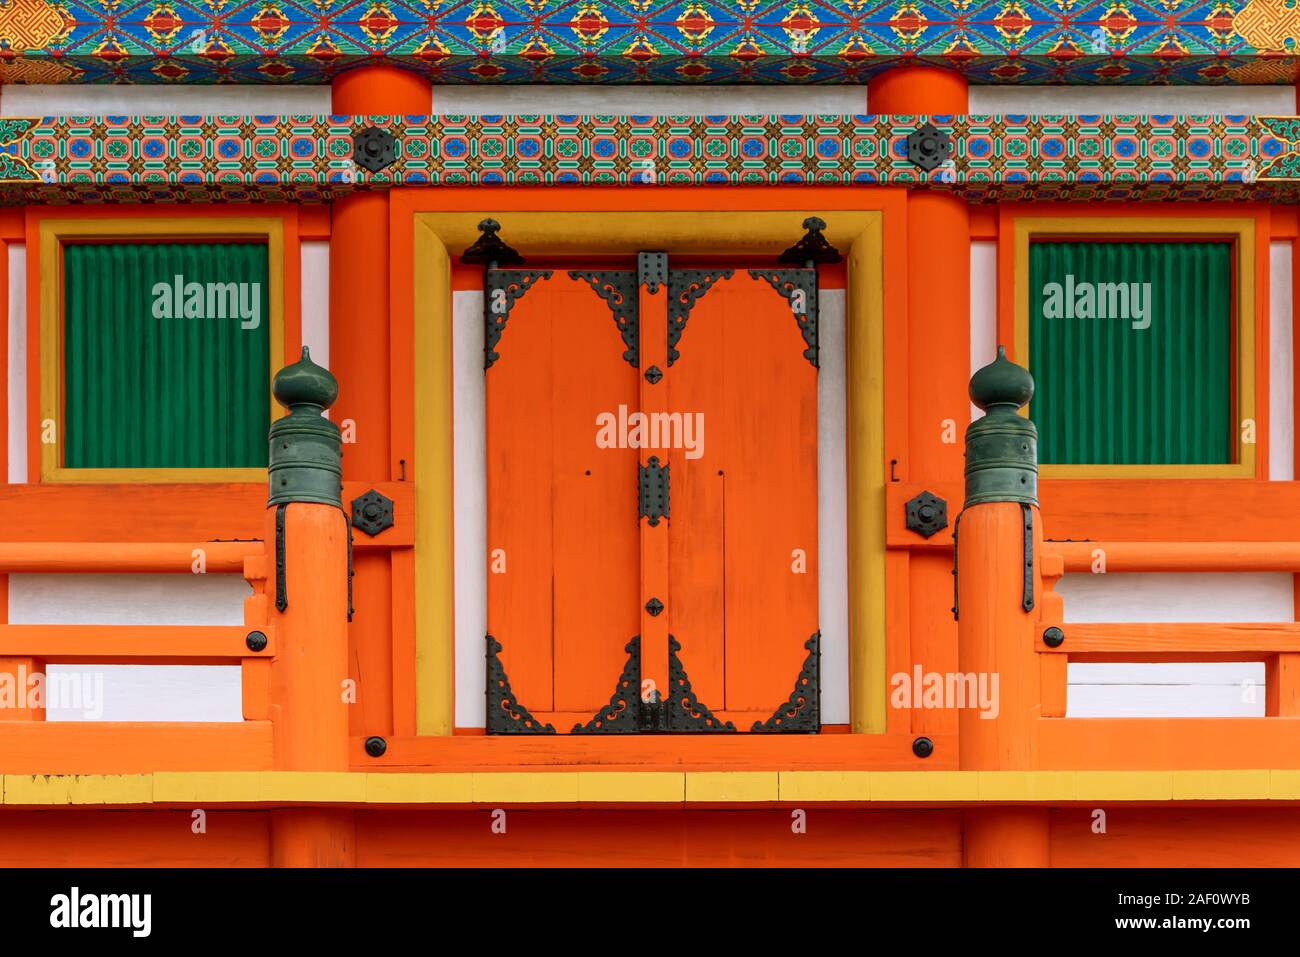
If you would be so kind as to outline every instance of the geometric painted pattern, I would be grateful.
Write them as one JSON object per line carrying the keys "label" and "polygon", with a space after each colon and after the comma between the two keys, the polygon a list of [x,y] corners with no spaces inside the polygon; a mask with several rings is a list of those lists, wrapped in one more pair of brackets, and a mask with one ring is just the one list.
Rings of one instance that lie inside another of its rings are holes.
{"label": "geometric painted pattern", "polygon": [[0,0],[0,15],[18,40],[0,44],[22,67],[0,58],[6,82],[25,82],[42,63],[59,69],[42,74],[69,82],[322,83],[343,69],[363,63],[388,63],[421,73],[440,83],[862,83],[880,71],[902,64],[930,63],[957,69],[976,82],[1032,84],[1287,83],[1295,79],[1294,47],[1300,28],[1292,0],[781,0],[335,0]]}
{"label": "geometric painted pattern", "polygon": [[[304,116],[115,117],[0,119],[0,193],[4,203],[45,202],[260,200],[320,201],[351,189],[401,186],[593,184],[652,189],[657,185],[923,185],[952,190],[977,201],[1011,198],[1133,199],[1289,198],[1300,181],[1300,118],[1252,118],[1237,116],[905,116],[897,115],[352,117]],[[955,151],[950,164],[925,174],[906,159],[905,137],[928,119],[953,136]],[[397,160],[381,173],[371,173],[352,164],[353,136],[368,126],[380,126],[395,135]]]}

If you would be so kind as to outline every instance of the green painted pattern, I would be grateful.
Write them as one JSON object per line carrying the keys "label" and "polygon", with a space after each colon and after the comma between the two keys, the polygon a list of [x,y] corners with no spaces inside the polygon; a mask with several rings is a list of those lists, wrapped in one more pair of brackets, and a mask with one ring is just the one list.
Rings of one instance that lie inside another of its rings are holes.
{"label": "green painted pattern", "polygon": [[[64,466],[71,468],[220,468],[267,466],[269,411],[269,314],[267,246],[253,243],[112,243],[69,244],[64,250]],[[160,284],[174,291],[177,276],[202,286],[202,296],[189,299],[190,315],[166,317],[177,297],[163,294]],[[244,284],[242,301],[214,284]]]}
{"label": "green painted pattern", "polygon": [[[1231,244],[1224,242],[1039,242],[1031,245],[1029,260],[1030,367],[1038,387],[1029,412],[1038,426],[1041,464],[1223,464],[1232,462],[1232,311]],[[1138,317],[1134,300],[1101,284],[1150,284],[1146,319]],[[1060,284],[1063,301],[1073,275],[1075,307],[1073,316],[1049,304],[1049,284]],[[1084,316],[1087,296],[1084,283],[1092,284],[1095,302],[1092,317]],[[1109,318],[1100,317],[1103,298]]]}

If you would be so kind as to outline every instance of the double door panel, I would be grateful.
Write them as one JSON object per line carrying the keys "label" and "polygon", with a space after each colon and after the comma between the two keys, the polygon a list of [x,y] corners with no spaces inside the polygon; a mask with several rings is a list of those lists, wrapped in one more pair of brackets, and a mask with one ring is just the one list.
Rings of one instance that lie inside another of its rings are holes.
{"label": "double door panel", "polygon": [[816,276],[814,270],[674,269],[643,256],[639,270],[488,269],[485,282],[488,514],[488,731],[496,733],[580,733],[805,731],[817,728]]}

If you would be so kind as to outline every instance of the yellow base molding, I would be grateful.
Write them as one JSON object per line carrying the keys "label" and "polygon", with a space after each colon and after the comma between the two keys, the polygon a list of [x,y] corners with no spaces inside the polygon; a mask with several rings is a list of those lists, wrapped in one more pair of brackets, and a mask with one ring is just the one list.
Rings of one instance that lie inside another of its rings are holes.
{"label": "yellow base molding", "polygon": [[781,771],[662,772],[562,771],[419,773],[345,772],[161,772],[137,775],[3,775],[3,805],[8,807],[131,806],[300,805],[304,804],[441,806],[506,805],[625,805],[902,804],[929,806],[1011,802],[1049,804],[1083,802],[1300,801],[1300,770],[1263,769],[1207,771],[1044,771],[1015,772]]}

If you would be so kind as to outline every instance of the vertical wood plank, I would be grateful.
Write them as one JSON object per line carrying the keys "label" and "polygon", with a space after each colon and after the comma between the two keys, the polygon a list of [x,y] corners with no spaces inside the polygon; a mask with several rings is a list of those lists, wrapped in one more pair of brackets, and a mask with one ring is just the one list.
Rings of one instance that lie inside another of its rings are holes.
{"label": "vertical wood plank", "polygon": [[[803,644],[817,631],[817,381],[788,294],[738,268],[730,278],[719,278],[693,305],[678,347],[680,354],[671,371],[674,413],[704,412],[704,455],[688,460],[684,450],[673,450],[674,484],[680,469],[689,512],[674,513],[673,591],[690,595],[691,633],[680,629],[683,659],[699,697],[715,710],[770,712],[789,695],[807,654]],[[722,535],[721,588],[717,588],[716,536]]]}
{"label": "vertical wood plank", "polygon": [[623,358],[627,349],[609,304],[585,281],[557,273],[548,294],[563,298],[553,326],[552,345],[553,487],[555,710],[593,713],[608,702],[626,661],[625,646],[638,630],[638,533],[636,513],[637,450],[609,442],[620,437],[614,425],[637,407],[639,371]]}
{"label": "vertical wood plank", "polygon": [[517,698],[532,711],[553,709],[553,543],[552,539],[553,411],[552,323],[556,317],[548,287],[553,279],[539,279],[510,309],[503,334],[495,349],[499,356],[486,372],[488,552],[488,630],[503,646],[501,658]]}

